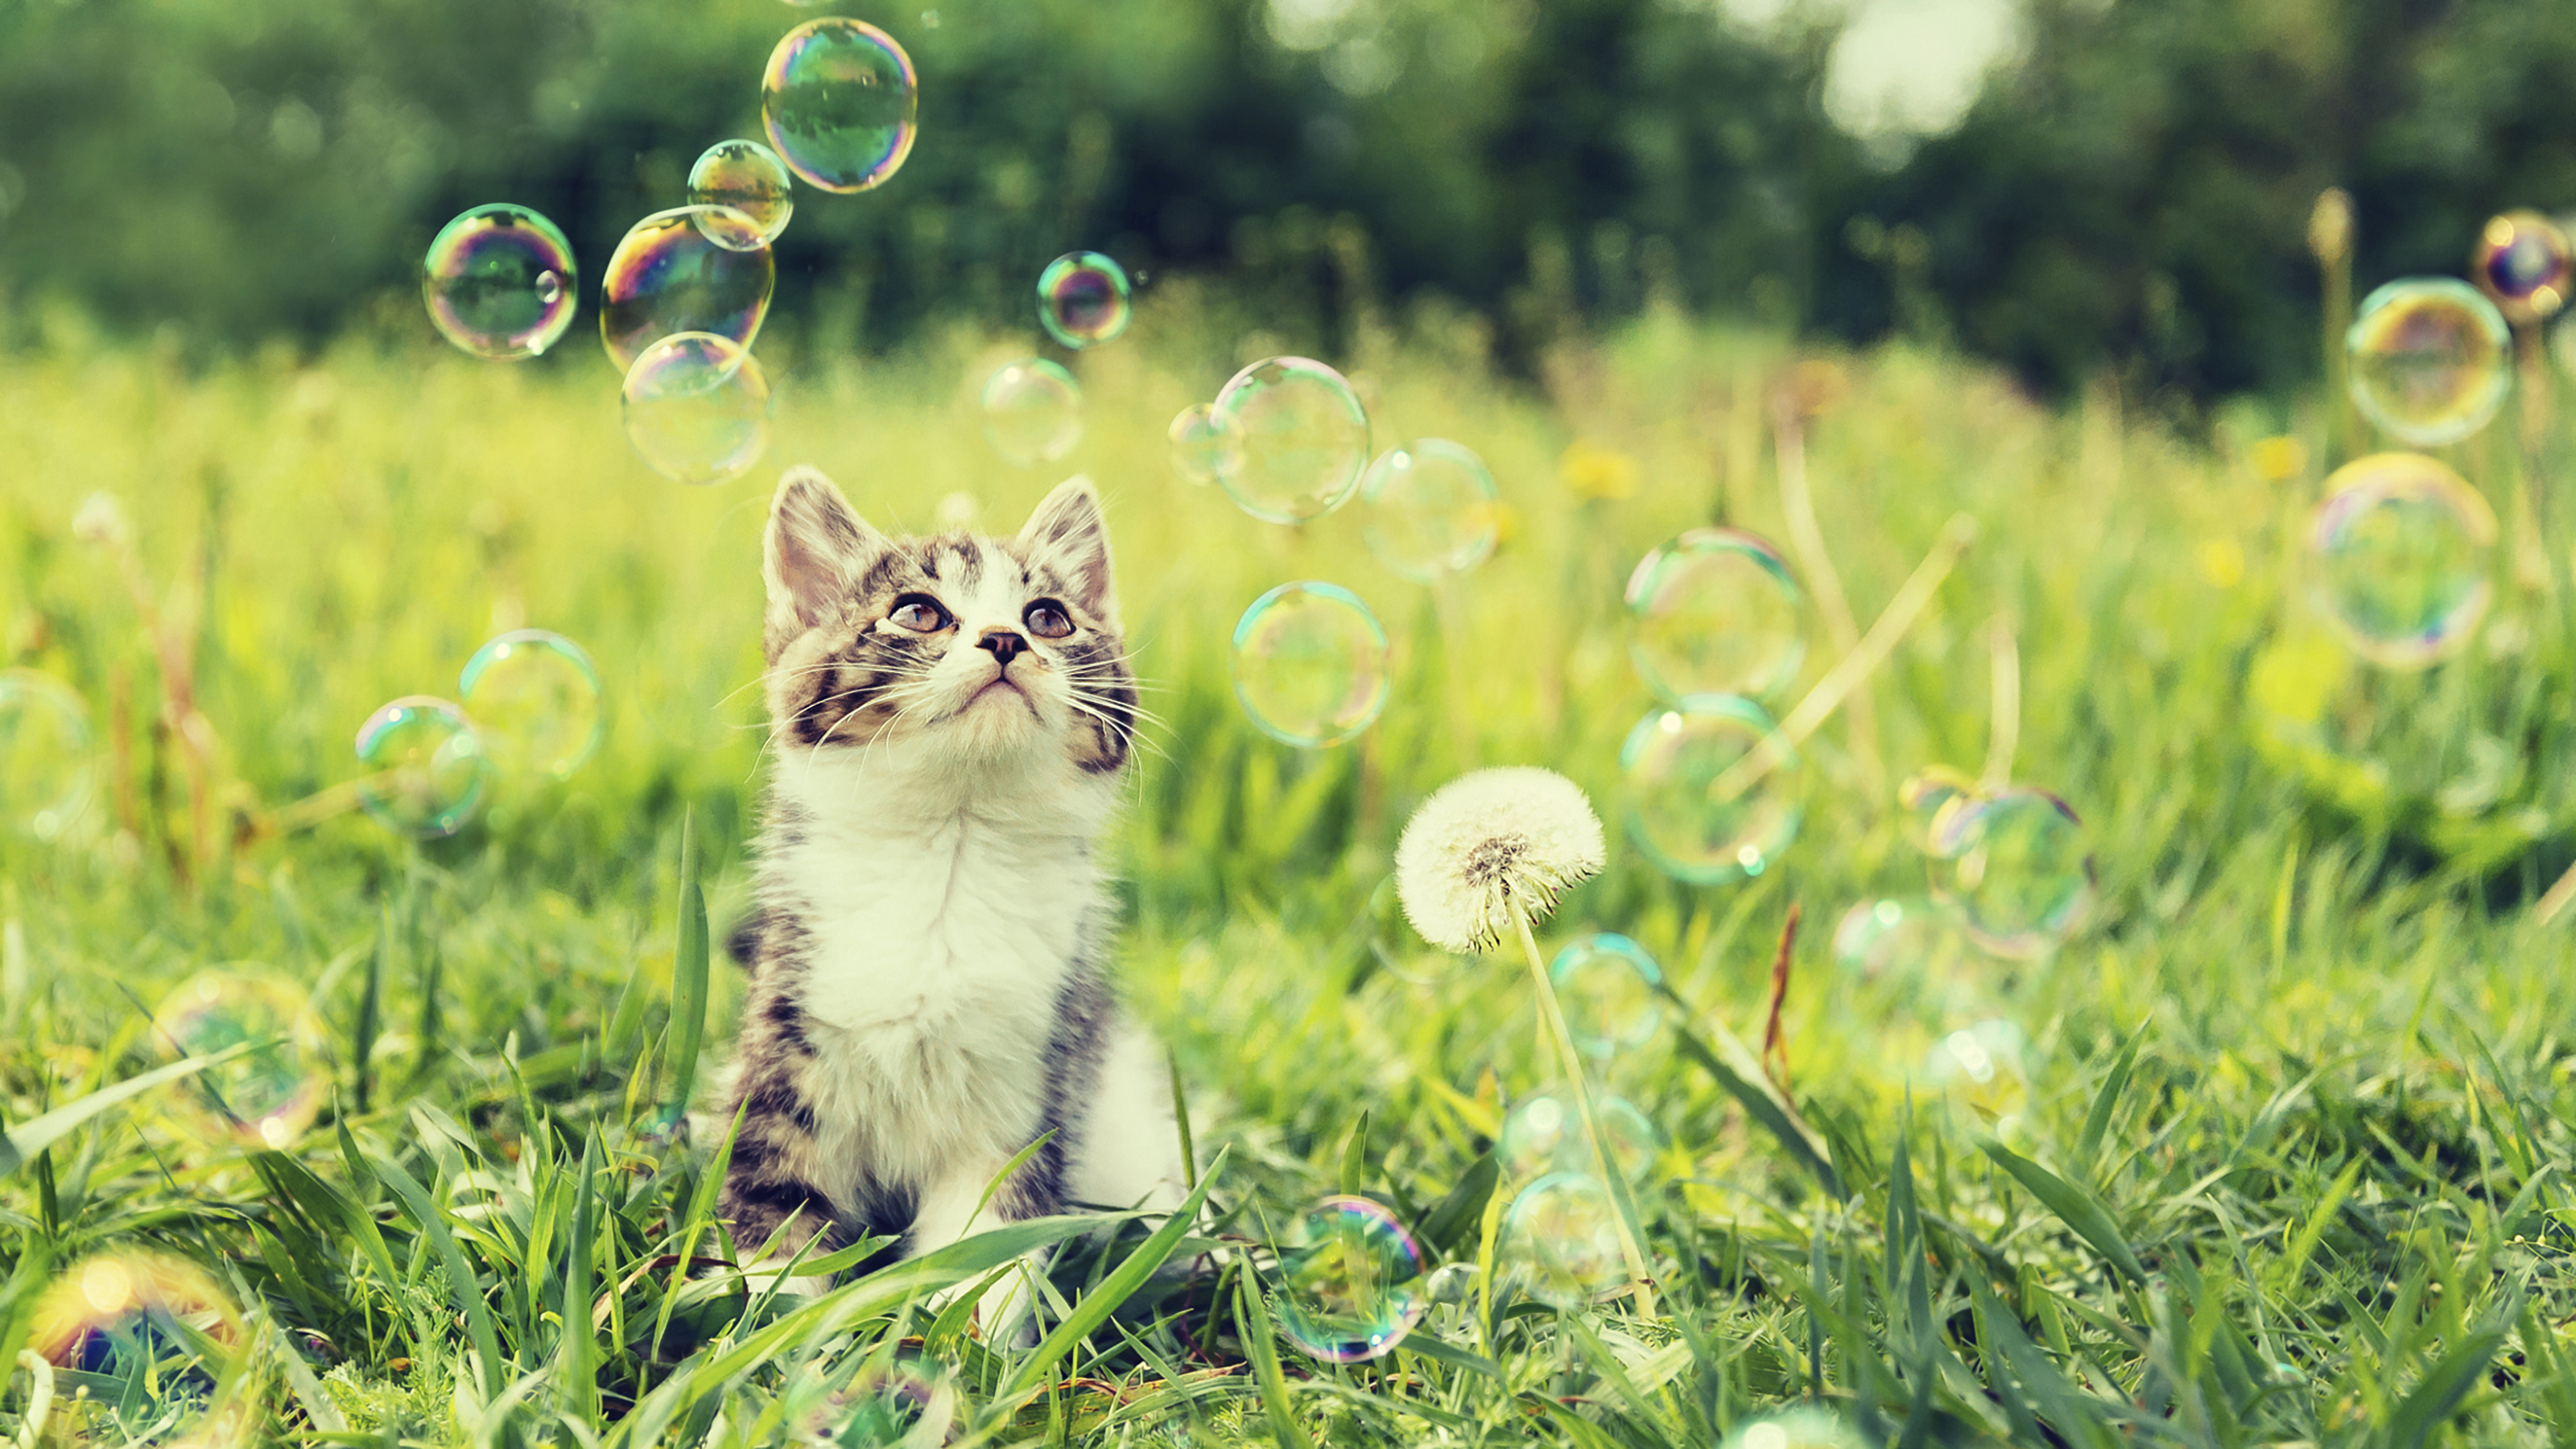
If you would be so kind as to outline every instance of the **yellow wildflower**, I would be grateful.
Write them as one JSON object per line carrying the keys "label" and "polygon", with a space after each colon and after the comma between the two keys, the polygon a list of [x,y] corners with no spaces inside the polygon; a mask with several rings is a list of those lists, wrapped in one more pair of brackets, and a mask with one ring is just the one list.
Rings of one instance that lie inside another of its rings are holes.
{"label": "yellow wildflower", "polygon": [[2266,482],[2277,483],[2287,482],[2303,475],[2307,464],[2305,449],[2297,439],[2287,436],[2276,436],[2260,440],[2253,445],[2251,456],[2256,474]]}
{"label": "yellow wildflower", "polygon": [[1640,474],[1639,463],[1631,456],[1578,439],[1560,457],[1560,474],[1567,487],[1579,498],[1586,500],[1622,500],[1634,495]]}

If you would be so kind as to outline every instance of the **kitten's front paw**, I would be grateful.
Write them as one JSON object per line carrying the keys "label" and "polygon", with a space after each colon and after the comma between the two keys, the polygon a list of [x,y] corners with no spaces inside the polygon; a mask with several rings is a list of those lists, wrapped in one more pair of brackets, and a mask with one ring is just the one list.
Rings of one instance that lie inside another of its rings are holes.
{"label": "kitten's front paw", "polygon": [[[1034,1347],[1039,1340],[1039,1323],[1032,1309],[1035,1276],[1045,1271],[1044,1252],[1032,1252],[1014,1263],[980,1292],[971,1320],[978,1337],[991,1346]],[[957,1284],[932,1295],[930,1302],[934,1313],[943,1311],[963,1295],[976,1291],[981,1278]]]}

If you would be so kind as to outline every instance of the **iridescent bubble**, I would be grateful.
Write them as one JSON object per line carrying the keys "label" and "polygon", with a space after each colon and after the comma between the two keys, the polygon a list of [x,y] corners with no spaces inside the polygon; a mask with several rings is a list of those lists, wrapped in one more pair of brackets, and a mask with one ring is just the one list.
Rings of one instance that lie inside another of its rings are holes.
{"label": "iridescent bubble", "polygon": [[1235,466],[1240,454],[1240,432],[1227,420],[1216,417],[1210,404],[1195,404],[1176,414],[1168,430],[1175,470],[1189,483],[1204,485],[1215,481],[1222,473]]}
{"label": "iridescent bubble", "polygon": [[1297,1348],[1318,1359],[1343,1363],[1373,1360],[1397,1348],[1428,1307],[1422,1255],[1411,1237],[1388,1209],[1364,1197],[1337,1196],[1325,1198],[1291,1223],[1280,1245],[1277,1315],[1281,1331]]}
{"label": "iridescent bubble", "polygon": [[1031,466],[1065,456],[1081,438],[1083,430],[1081,389],[1071,373],[1054,362],[1029,357],[1002,365],[989,376],[980,394],[985,438],[998,455],[1015,466]]}
{"label": "iridescent bubble", "polygon": [[475,723],[491,760],[499,768],[567,778],[594,754],[604,734],[601,676],[590,657],[575,641],[543,629],[519,629],[496,636],[474,652],[459,676],[459,699]]}
{"label": "iridescent bubble", "polygon": [[484,799],[490,766],[478,735],[462,710],[452,702],[418,695],[396,699],[373,713],[359,729],[355,743],[357,758],[367,772],[357,790],[362,807],[385,828],[420,839],[453,834],[468,822]]}
{"label": "iridescent bubble", "polygon": [[1927,1084],[1960,1105],[1967,1106],[2000,1129],[2011,1131],[2028,1108],[2027,1037],[2020,1027],[2009,1020],[1989,1019],[1958,1027],[1939,1036],[1927,1055],[1924,1072]]}
{"label": "iridescent bubble", "polygon": [[2548,319],[2566,303],[2576,271],[2576,252],[2564,230],[2538,212],[2519,210],[2493,217],[2482,230],[2472,258],[2471,277],[2513,324],[2528,325]]}
{"label": "iridescent bubble", "polygon": [[1260,596],[1241,616],[1232,639],[1232,672],[1236,696],[1253,724],[1275,740],[1305,748],[1326,748],[1352,739],[1372,724],[1384,706],[1388,689],[1389,638],[1374,614],[1356,594],[1331,583],[1305,581],[1281,585]]}
{"label": "iridescent bubble", "polygon": [[1113,258],[1096,252],[1077,252],[1058,257],[1043,270],[1037,285],[1038,314],[1047,333],[1063,346],[1078,349],[1112,340],[1124,332],[1131,318],[1130,286],[1126,273]]}
{"label": "iridescent bubble", "polygon": [[1351,497],[1368,462],[1369,426],[1366,413],[1346,379],[1326,364],[1298,357],[1274,357],[1248,366],[1231,378],[1216,398],[1213,411],[1240,437],[1240,453],[1233,466],[1219,473],[1220,483],[1243,511],[1269,522],[1298,523],[1332,512]]}
{"label": "iridescent bubble", "polygon": [[1872,1442],[1839,1414],[1821,1407],[1801,1406],[1739,1421],[1723,1441],[1723,1449],[1873,1449]]}
{"label": "iridescent bubble", "polygon": [[28,669],[0,670],[0,829],[25,833],[45,842],[57,839],[82,815],[91,796],[96,772],[88,707],[79,694],[51,675]]}
{"label": "iridescent bubble", "polygon": [[57,1376],[44,1439],[53,1443],[103,1446],[183,1446],[187,1449],[220,1449],[253,1441],[254,1401],[247,1379],[248,1337],[243,1319],[229,1298],[204,1269],[167,1254],[126,1247],[91,1257],[62,1273],[35,1299],[27,1347],[52,1365],[84,1376],[76,1387]]}
{"label": "iridescent bubble", "polygon": [[1746,757],[1775,730],[1770,717],[1751,700],[1724,695],[1696,697],[1686,709],[1651,711],[1629,733],[1621,751],[1624,820],[1629,837],[1661,871],[1693,884],[1714,884],[1760,875],[1794,839],[1802,821],[1803,759],[1793,750],[1780,750],[1777,762],[1759,771]]}
{"label": "iridescent bubble", "polygon": [[601,326],[603,344],[621,373],[631,372],[637,359],[655,342],[679,333],[715,333],[747,350],[765,319],[775,282],[775,261],[752,218],[726,207],[686,206],[648,216],[630,228],[612,255],[603,279]]}
{"label": "iridescent bubble", "polygon": [[795,175],[820,189],[840,193],[861,192],[883,183],[903,164],[917,136],[917,76],[905,50],[881,29],[855,20],[833,17],[803,23],[783,37],[771,54],[762,79],[763,120],[771,144]]}
{"label": "iridescent bubble", "polygon": [[1492,554],[1498,537],[1497,486],[1481,459],[1465,446],[1442,439],[1419,439],[1386,451],[1372,463],[1362,478],[1363,537],[1380,562],[1403,578],[1426,584],[1473,568]]}
{"label": "iridescent bubble", "polygon": [[1626,1280],[1614,1203],[1602,1179],[1589,1172],[1559,1172],[1537,1179],[1521,1189],[1504,1214],[1495,1259],[1496,1273],[1507,1285],[1540,1302],[1562,1309],[1578,1308],[1620,1288]]}
{"label": "iridescent bubble", "polygon": [[2347,335],[2349,386],[2354,400],[2371,421],[2398,439],[2419,447],[2454,442],[2481,429],[2498,411],[2510,386],[2510,330],[2494,304],[2466,283],[2450,278],[2409,278],[2385,284],[2366,297]]}
{"label": "iridescent bubble", "polygon": [[1954,964],[1959,951],[1957,914],[1939,902],[1921,896],[1864,900],[1851,907],[1838,924],[1832,940],[1833,957],[1841,968],[1866,978],[1900,975],[1914,976]]}
{"label": "iridescent bubble", "polygon": [[[772,243],[784,232],[793,212],[791,180],[784,162],[770,148],[750,139],[731,139],[711,145],[693,165],[687,181],[689,200],[694,205],[729,209],[751,219],[760,245]],[[735,226],[720,223],[707,235],[719,245],[738,250],[745,240]]]}
{"label": "iridescent bubble", "polygon": [[1731,528],[1700,528],[1646,555],[1631,574],[1624,595],[1630,618],[1632,660],[1641,678],[1667,703],[1682,704],[1700,695],[1765,696],[1790,681],[1804,660],[1803,595],[1780,551],[1757,535]]}
{"label": "iridescent bubble", "polygon": [[2469,639],[2490,603],[2489,560],[2498,536],[2497,519],[2483,496],[2447,466],[2422,454],[2382,453],[2350,462],[2327,479],[2325,497],[2311,517],[2304,541],[2311,597],[2353,652],[2386,668],[2420,668],[2449,655]]}
{"label": "iridescent bubble", "polygon": [[[1510,1181],[1528,1181],[1553,1173],[1598,1174],[1599,1165],[1583,1127],[1578,1102],[1563,1085],[1552,1085],[1516,1101],[1504,1121],[1495,1146],[1496,1159]],[[1663,1145],[1661,1135],[1642,1111],[1624,1097],[1594,1092],[1593,1106],[1607,1140],[1613,1165],[1633,1184],[1650,1176]]]}
{"label": "iridescent bubble", "polygon": [[765,452],[769,437],[770,390],[757,360],[726,336],[705,332],[682,332],[655,340],[636,358],[621,389],[625,433],[636,454],[660,475],[683,484],[704,486],[728,482],[750,469]]}
{"label": "iridescent bubble", "polygon": [[2024,960],[2051,950],[2082,924],[2094,897],[2094,866],[2082,823],[2065,802],[2047,791],[2018,786],[1946,811],[1937,831],[1936,854],[1943,864],[1936,878],[1970,936],[1991,953]]}
{"label": "iridescent bubble", "polygon": [[190,978],[157,1004],[152,1023],[157,1048],[165,1060],[213,1054],[237,1045],[253,1044],[254,1051],[202,1072],[174,1090],[174,1108],[204,1137],[229,1137],[250,1149],[285,1149],[315,1121],[327,1088],[328,1037],[303,991],[270,975],[208,970]]}
{"label": "iridescent bubble", "polygon": [[1643,948],[1623,934],[1603,932],[1580,937],[1561,948],[1550,964],[1550,977],[1559,997],[1572,1043],[1582,1054],[1603,1060],[1642,1048],[1653,1040],[1663,1025],[1665,1004],[1657,988],[1662,980],[1659,966]]}
{"label": "iridescent bubble", "polygon": [[1945,765],[1933,765],[1915,773],[1899,786],[1898,803],[1904,814],[1906,839],[1919,850],[1931,852],[1941,814],[1958,801],[1976,799],[1981,792],[1977,782],[1963,772]]}
{"label": "iridescent bubble", "polygon": [[496,204],[472,208],[453,219],[437,234],[423,260],[423,296],[433,324],[454,346],[479,357],[508,360],[536,356],[551,347],[570,327],[577,305],[577,280],[572,251],[562,232],[547,218],[523,206]]}

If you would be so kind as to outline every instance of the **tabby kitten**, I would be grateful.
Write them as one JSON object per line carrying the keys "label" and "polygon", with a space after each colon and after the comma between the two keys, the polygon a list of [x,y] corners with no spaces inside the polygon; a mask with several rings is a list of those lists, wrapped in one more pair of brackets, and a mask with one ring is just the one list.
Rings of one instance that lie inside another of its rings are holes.
{"label": "tabby kitten", "polygon": [[[772,1252],[782,1260],[812,1240],[816,1256],[864,1235],[897,1235],[910,1256],[995,1225],[1082,1204],[1170,1209],[1184,1196],[1169,1092],[1153,1038],[1116,1004],[1107,976],[1112,919],[1095,845],[1112,813],[1133,736],[1136,696],[1119,633],[1109,545],[1097,492],[1081,477],[1055,488],[1016,536],[888,537],[869,527],[819,471],[788,471],[774,499],[764,545],[766,690],[775,757],[757,868],[757,909],[734,943],[752,973],[728,1104],[743,1116],[720,1201],[745,1254],[789,1228]],[[1054,1132],[970,1223],[987,1186],[1018,1153]]]}

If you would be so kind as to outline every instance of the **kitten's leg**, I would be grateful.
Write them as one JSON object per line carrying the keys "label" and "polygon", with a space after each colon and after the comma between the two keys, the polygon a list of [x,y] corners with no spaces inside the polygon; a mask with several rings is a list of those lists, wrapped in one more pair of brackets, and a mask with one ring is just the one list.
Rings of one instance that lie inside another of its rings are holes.
{"label": "kitten's leg", "polygon": [[[926,1190],[911,1232],[910,1252],[919,1255],[1007,1223],[1058,1211],[1047,1184],[1058,1179],[1062,1152],[1050,1141],[1009,1180],[996,1188],[991,1185],[1009,1159],[997,1156],[980,1159],[975,1167],[953,1169]],[[1028,1312],[1032,1289],[1029,1275],[1044,1271],[1046,1256],[1043,1251],[1030,1253],[983,1293],[974,1317],[990,1338],[1012,1337],[1033,1342],[1034,1317]],[[943,1306],[973,1286],[971,1282],[933,1296],[933,1306]],[[975,1209],[990,1189],[992,1198],[980,1214]]]}
{"label": "kitten's leg", "polygon": [[1187,1196],[1167,1064],[1152,1033],[1122,1012],[1111,1026],[1099,1070],[1087,1100],[1069,1104],[1079,1124],[1067,1170],[1064,1195],[1071,1201],[1121,1209],[1167,1211],[1177,1207]]}
{"label": "kitten's leg", "polygon": [[[734,1102],[742,1118],[719,1199],[719,1214],[730,1221],[738,1254],[756,1252],[793,1218],[793,1224],[760,1264],[745,1264],[747,1273],[776,1272],[810,1244],[808,1257],[825,1255],[841,1245],[832,1202],[816,1179],[821,1176],[815,1118],[785,1061],[745,1062]],[[792,1280],[791,1291],[816,1294],[830,1288],[829,1277],[809,1276]]]}

